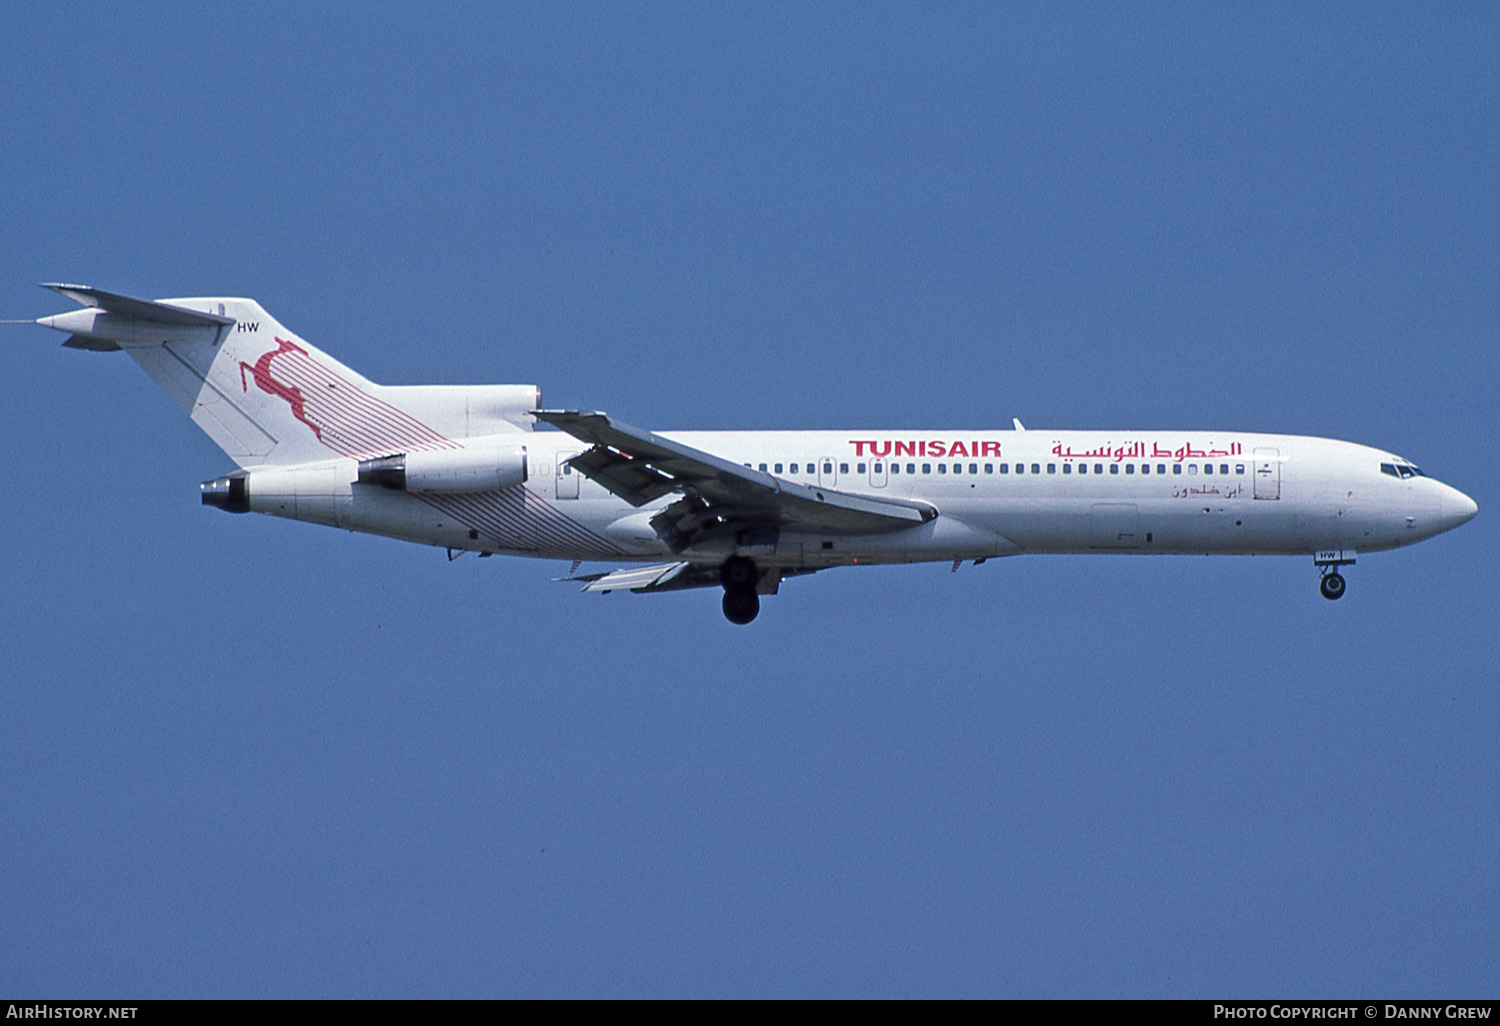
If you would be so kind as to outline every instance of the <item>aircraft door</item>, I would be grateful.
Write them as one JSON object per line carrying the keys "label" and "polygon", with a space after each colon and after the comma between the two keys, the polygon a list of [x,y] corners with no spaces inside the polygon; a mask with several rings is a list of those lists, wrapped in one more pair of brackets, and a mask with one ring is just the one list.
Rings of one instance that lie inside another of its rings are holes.
{"label": "aircraft door", "polygon": [[837,487],[837,464],[833,457],[825,457],[818,462],[818,479],[821,486],[830,488]]}
{"label": "aircraft door", "polygon": [[557,460],[555,486],[555,497],[560,500],[567,499],[577,499],[579,495],[579,480],[582,475],[565,461],[579,454],[575,452],[563,452],[557,454]]}
{"label": "aircraft door", "polygon": [[885,487],[887,483],[888,461],[882,458],[874,458],[870,465],[870,484],[874,487]]}
{"label": "aircraft door", "polygon": [[1273,500],[1279,499],[1280,487],[1280,469],[1279,450],[1272,448],[1258,448],[1253,451],[1255,458],[1253,495],[1256,500],[1264,499]]}

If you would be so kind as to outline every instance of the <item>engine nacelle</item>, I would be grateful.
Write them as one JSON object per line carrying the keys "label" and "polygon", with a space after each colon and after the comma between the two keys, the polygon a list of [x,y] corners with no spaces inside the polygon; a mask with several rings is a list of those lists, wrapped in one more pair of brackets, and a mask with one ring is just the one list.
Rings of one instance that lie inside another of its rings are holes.
{"label": "engine nacelle", "polygon": [[234,513],[256,512],[334,525],[341,496],[347,498],[349,490],[348,461],[331,461],[318,464],[239,471],[201,484],[202,504]]}
{"label": "engine nacelle", "polygon": [[358,468],[358,483],[403,491],[423,493],[461,493],[491,491],[522,484],[528,479],[526,448],[516,444],[516,436],[512,435],[465,440],[463,449],[410,452],[360,461]]}

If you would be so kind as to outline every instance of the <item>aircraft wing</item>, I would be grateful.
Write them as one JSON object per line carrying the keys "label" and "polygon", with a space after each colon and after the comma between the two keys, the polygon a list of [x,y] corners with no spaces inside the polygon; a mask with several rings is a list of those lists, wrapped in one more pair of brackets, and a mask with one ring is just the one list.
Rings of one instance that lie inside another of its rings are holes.
{"label": "aircraft wing", "polygon": [[[644,593],[721,586],[720,572],[718,566],[697,564],[683,561],[679,562],[630,567],[557,579],[563,581],[585,584],[582,591],[606,593],[618,590]],[[798,568],[781,571],[781,577],[799,576],[816,572],[812,569]]]}
{"label": "aircraft wing", "polygon": [[773,528],[825,534],[866,534],[899,530],[924,523],[938,516],[935,506],[919,501],[867,497],[782,479],[622,423],[601,413],[578,411],[536,411],[536,417],[593,446],[568,462],[577,470],[636,507],[675,491],[683,496],[651,521],[677,551],[717,528]]}
{"label": "aircraft wing", "polygon": [[[602,573],[594,573],[562,579],[577,582],[585,582],[582,591],[607,593],[614,590],[647,591],[674,590],[686,587],[717,585],[719,581],[717,568],[695,567],[687,562],[670,563],[620,569]],[[675,584],[684,574],[687,570],[687,580]],[[701,581],[692,580],[701,576]]]}

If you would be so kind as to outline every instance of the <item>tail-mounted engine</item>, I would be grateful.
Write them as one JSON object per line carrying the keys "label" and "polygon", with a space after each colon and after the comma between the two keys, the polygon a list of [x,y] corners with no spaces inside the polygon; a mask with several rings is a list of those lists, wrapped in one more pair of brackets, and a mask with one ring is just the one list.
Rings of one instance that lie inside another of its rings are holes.
{"label": "tail-mounted engine", "polygon": [[[468,493],[498,490],[522,484],[528,479],[526,448],[516,442],[519,432],[501,436],[465,440],[463,449],[402,453],[359,461],[356,484],[416,493]],[[264,468],[237,472],[201,484],[201,503],[233,513],[258,512],[324,522],[335,521],[338,496],[349,497],[349,463],[333,460],[322,464]]]}
{"label": "tail-mounted engine", "polygon": [[358,464],[358,483],[366,485],[377,485],[388,489],[422,493],[456,493],[490,491],[522,484],[528,479],[526,448],[515,444],[514,436],[493,439],[469,439],[463,449],[413,452],[363,460]]}

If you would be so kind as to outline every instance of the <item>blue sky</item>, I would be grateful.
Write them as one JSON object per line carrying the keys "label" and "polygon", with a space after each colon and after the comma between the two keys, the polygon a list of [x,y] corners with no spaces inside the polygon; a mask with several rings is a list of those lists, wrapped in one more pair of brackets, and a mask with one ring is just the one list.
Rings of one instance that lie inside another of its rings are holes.
{"label": "blue sky", "polygon": [[650,429],[1006,426],[1263,430],[1340,437],[1397,451],[1477,499],[1476,521],[1419,547],[1361,558],[1341,603],[1321,600],[1310,559],[1025,557],[972,567],[864,568],[789,581],[749,630],[724,623],[716,594],[583,596],[552,580],[566,564],[473,558],[305,525],[203,510],[196,486],[232,464],[124,357],[67,351],[43,328],[4,328],[7,579],[0,608],[0,993],[15,996],[1492,996],[1500,965],[1500,653],[1494,626],[1500,226],[1500,18],[1491,6],[1168,5],[159,5],[10,4],[0,18],[0,315],[35,318],[69,308],[34,283],[62,279],[145,296],[248,295],[305,338],[381,383],[538,383],[549,406],[599,408]]}

